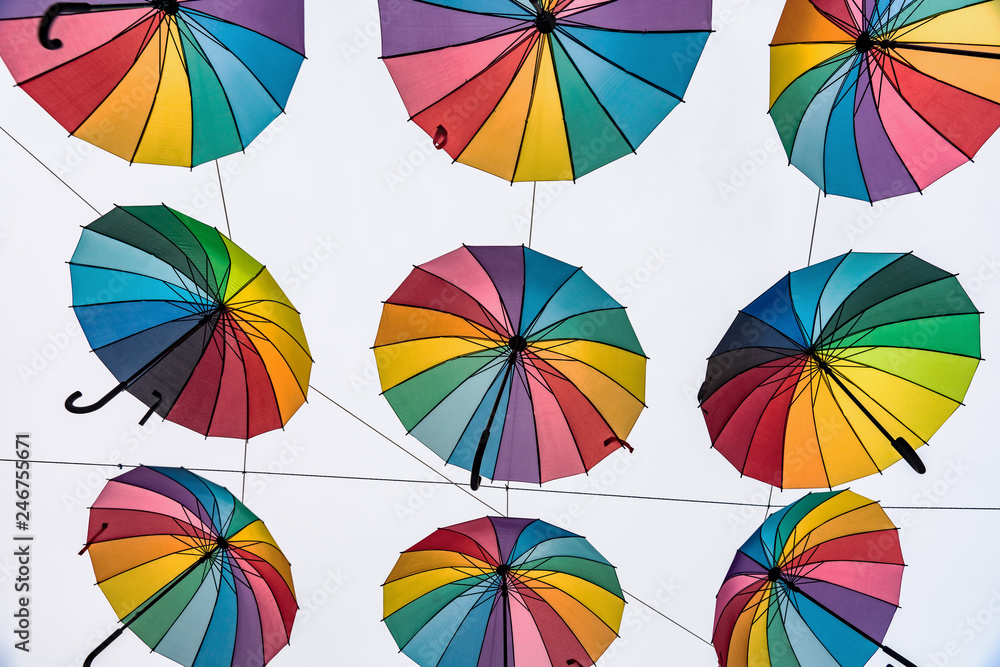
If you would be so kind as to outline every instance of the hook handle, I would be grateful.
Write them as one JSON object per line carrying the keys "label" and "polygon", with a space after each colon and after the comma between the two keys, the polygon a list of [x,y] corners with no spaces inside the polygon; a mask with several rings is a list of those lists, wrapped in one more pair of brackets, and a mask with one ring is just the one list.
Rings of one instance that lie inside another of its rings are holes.
{"label": "hook handle", "polygon": [[82,414],[96,411],[105,405],[120,392],[125,389],[127,385],[125,382],[121,382],[117,386],[96,402],[90,405],[78,406],[74,402],[82,397],[82,392],[77,391],[70,395],[65,401],[64,406],[70,412],[77,414]]}
{"label": "hook handle", "polygon": [[61,48],[63,44],[61,40],[50,38],[49,34],[51,29],[52,24],[57,16],[66,13],[86,13],[90,11],[92,7],[88,3],[66,2],[57,2],[48,7],[43,15],[39,25],[38,34],[39,40],[43,47],[50,50],[55,50]]}
{"label": "hook handle", "polygon": [[156,390],[152,390],[152,395],[157,399],[149,408],[145,414],[142,418],[138,423],[140,426],[144,425],[149,418],[160,404],[161,404],[162,400],[162,396],[160,392]]}

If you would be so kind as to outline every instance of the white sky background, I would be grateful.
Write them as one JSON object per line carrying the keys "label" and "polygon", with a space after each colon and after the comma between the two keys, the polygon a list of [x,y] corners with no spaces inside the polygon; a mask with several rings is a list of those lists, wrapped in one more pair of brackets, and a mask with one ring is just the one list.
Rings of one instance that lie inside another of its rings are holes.
{"label": "white sky background", "polygon": [[[616,453],[584,476],[549,483],[544,489],[766,503],[768,486],[740,476],[711,445],[694,397],[709,355],[738,311],[786,272],[806,266],[816,189],[784,156],[767,111],[768,47],[781,7],[761,0],[716,0],[714,33],[682,104],[637,151],[573,183],[539,184],[532,247],[584,270],[626,307],[648,357],[647,409],[629,438],[636,453]],[[371,347],[385,300],[413,267],[463,244],[527,244],[531,184],[513,185],[448,159],[407,117],[380,55],[376,3],[307,1],[307,56],[287,110],[246,152],[220,160],[233,239],[268,267],[301,313],[314,358],[312,384],[452,480],[467,484],[468,472],[445,465],[403,429],[379,391]],[[115,384],[75,325],[67,265],[82,227],[98,216],[5,136],[0,135],[0,268],[5,302],[0,457],[12,457],[15,432],[29,430],[35,459],[240,469],[244,443],[203,437],[167,421],[135,425],[146,408],[126,394],[91,416],[70,415],[61,404],[74,389],[94,399]],[[874,206],[834,197],[821,200],[813,260],[818,261],[848,251],[908,251],[959,276],[981,311],[984,358],[965,403],[921,452],[929,472],[921,477],[902,464],[850,488],[890,506],[998,506],[995,417],[1000,371],[992,362],[1000,311],[999,146],[993,138],[973,164],[962,166],[925,191]],[[271,664],[411,665],[381,622],[381,584],[401,552],[437,528],[492,513],[463,491],[438,485],[248,476],[245,503],[263,519],[292,563],[300,609],[290,643]],[[761,508],[536,493],[515,488],[509,493],[510,515],[542,518],[583,535],[617,567],[622,587],[709,640],[717,591],[736,550],[765,516]],[[13,651],[14,466],[0,465],[0,666],[59,667],[77,665],[118,623],[95,581],[88,557],[76,555],[85,540],[88,506],[117,468],[35,465],[32,470],[31,654]],[[921,666],[991,666],[1000,662],[1000,512],[888,510],[900,531],[906,568],[901,603],[885,642]],[[2,72],[0,123],[103,213],[116,204],[167,204],[225,230],[214,164],[186,170],[126,163],[70,137]],[[285,429],[250,441],[248,469],[434,481],[439,476],[314,392]],[[600,666],[659,664],[712,667],[713,648],[633,602],[627,605],[621,633]],[[94,662],[100,667],[172,665],[127,632]],[[503,512],[505,492],[483,487],[476,496]],[[204,474],[239,494],[239,474]],[[774,505],[792,502],[804,492],[774,492]],[[878,652],[869,665],[885,665],[887,657]]]}

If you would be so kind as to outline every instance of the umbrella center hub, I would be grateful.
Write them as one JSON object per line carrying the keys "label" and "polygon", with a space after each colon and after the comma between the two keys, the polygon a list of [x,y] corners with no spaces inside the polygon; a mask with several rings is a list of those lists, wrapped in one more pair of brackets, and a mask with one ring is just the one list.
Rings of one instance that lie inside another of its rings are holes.
{"label": "umbrella center hub", "polygon": [[503,596],[507,596],[509,591],[507,575],[510,573],[510,566],[505,563],[498,566],[495,571],[500,580],[498,590]]}
{"label": "umbrella center hub", "polygon": [[551,33],[557,25],[556,18],[552,12],[548,11],[542,11],[537,17],[535,21],[536,28],[543,34]]}
{"label": "umbrella center hub", "polygon": [[217,548],[224,549],[228,548],[229,544],[225,537],[220,535],[216,540],[216,544]]}
{"label": "umbrella center hub", "polygon": [[178,0],[151,0],[152,6],[156,9],[162,11],[166,14],[173,15],[177,13],[179,9],[179,5]]}
{"label": "umbrella center hub", "polygon": [[767,574],[768,581],[775,582],[781,579],[781,569],[776,566],[770,569]]}
{"label": "umbrella center hub", "polygon": [[855,48],[860,53],[864,53],[869,51],[874,47],[874,43],[868,31],[862,31],[857,38]]}
{"label": "umbrella center hub", "polygon": [[515,335],[508,340],[508,347],[513,351],[519,353],[525,351],[528,346],[526,339],[519,335]]}

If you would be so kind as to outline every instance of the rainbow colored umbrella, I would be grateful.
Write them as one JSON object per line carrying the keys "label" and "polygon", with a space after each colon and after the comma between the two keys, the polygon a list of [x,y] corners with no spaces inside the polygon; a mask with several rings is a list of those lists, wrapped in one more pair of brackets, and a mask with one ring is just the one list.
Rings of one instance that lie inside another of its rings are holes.
{"label": "rainbow colored umbrella", "polygon": [[49,0],[4,0],[0,5],[0,54],[18,85],[70,133],[130,162],[193,166],[242,150],[284,109],[304,56],[303,0],[271,0],[267,2],[233,2],[229,0],[159,0],[113,4],[53,3]]}
{"label": "rainbow colored umbrella", "polygon": [[109,481],[91,507],[87,542],[97,582],[123,625],[87,657],[86,666],[128,627],[152,650],[188,667],[252,667],[266,664],[288,641],[297,607],[289,564],[262,521],[224,488],[184,469],[140,466]]}
{"label": "rainbow colored umbrella", "polygon": [[617,636],[625,603],[615,570],[584,538],[536,519],[486,517],[440,529],[402,553],[383,586],[384,621],[401,651],[423,667],[477,667],[593,665]]}
{"label": "rainbow colored umbrella", "polygon": [[512,181],[573,180],[635,150],[683,97],[711,29],[711,0],[615,0],[593,3],[553,0],[512,1],[508,0],[379,0],[383,58],[412,120],[455,160]]}
{"label": "rainbow colored umbrella", "polygon": [[624,309],[581,270],[522,246],[463,247],[416,267],[385,303],[374,349],[383,393],[408,431],[445,461],[472,471],[473,489],[478,486],[480,472],[494,480],[542,482],[588,471],[623,443],[643,408],[646,359]]}
{"label": "rainbow colored umbrella", "polygon": [[70,265],[73,288],[73,306],[91,348],[120,382],[111,392],[92,405],[76,406],[80,391],[67,398],[66,408],[75,413],[95,411],[124,389],[150,407],[143,421],[153,412],[205,435],[246,439],[283,426],[305,400],[312,363],[299,315],[266,268],[213,228],[163,206],[118,207],[84,228]]}
{"label": "rainbow colored umbrella", "polygon": [[802,665],[836,665],[840,667],[863,667],[879,648],[901,663],[914,667],[912,663],[882,643],[898,606],[904,566],[897,530],[878,503],[846,491],[812,493],[769,516],[737,552],[717,596],[712,642],[718,655],[720,667],[798,667]]}
{"label": "rainbow colored umbrella", "polygon": [[710,358],[699,399],[713,444],[741,473],[779,487],[810,488],[831,487],[883,470],[903,457],[921,473],[924,467],[913,450],[926,442],[962,402],[980,360],[979,312],[954,276],[908,253],[849,253],[789,274],[740,312]]}
{"label": "rainbow colored umbrella", "polygon": [[873,201],[920,190],[972,158],[1000,124],[1000,6],[996,0],[942,0],[938,2],[855,2],[851,0],[787,0],[771,44],[770,112],[790,161],[826,193]]}

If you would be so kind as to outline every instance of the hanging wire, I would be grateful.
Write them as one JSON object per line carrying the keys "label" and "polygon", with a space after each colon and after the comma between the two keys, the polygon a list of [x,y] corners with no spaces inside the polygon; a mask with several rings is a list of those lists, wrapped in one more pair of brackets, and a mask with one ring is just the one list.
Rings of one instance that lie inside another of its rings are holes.
{"label": "hanging wire", "polygon": [[244,445],[243,461],[242,470],[242,481],[240,499],[242,503],[244,500],[245,488],[246,484],[247,466],[247,456],[248,446],[249,440],[245,440]]}
{"label": "hanging wire", "polygon": [[355,419],[411,457],[458,489],[485,506],[495,513],[499,515],[500,511],[493,507],[460,484],[451,480],[440,471],[436,469],[415,455],[367,422],[349,410],[332,399],[314,386],[310,384],[309,387],[332,404],[339,408],[344,412]]}
{"label": "hanging wire", "polygon": [[533,233],[533,223],[535,204],[535,197],[537,185],[537,181],[534,181],[533,183],[531,207],[529,222],[529,235],[527,247],[531,248],[532,239]]}
{"label": "hanging wire", "polygon": [[[326,473],[310,473],[283,471],[246,469],[246,474],[251,475],[347,481],[358,481],[405,484],[454,486],[464,491],[464,486],[449,479],[435,470],[442,480],[432,480],[409,478],[379,477],[363,475],[341,475]],[[628,500],[640,500],[735,507],[767,508],[764,503],[758,503],[690,498],[647,496],[550,489],[537,489],[524,487],[519,489],[523,492],[542,493],[589,497],[599,497]],[[917,506],[895,505],[881,505],[885,510],[967,511],[1000,512],[1000,506],[945,506],[923,505]],[[33,464],[128,469],[139,467],[139,464],[58,460],[31,459]],[[193,472],[199,472],[233,474],[242,474],[243,470],[228,468],[206,468],[186,467]],[[470,493],[469,495],[478,500],[499,516],[499,511]],[[0,463],[17,462],[16,458],[0,458]],[[485,485],[480,488],[500,490],[504,487]],[[786,505],[773,505],[774,510],[782,508]]]}
{"label": "hanging wire", "polygon": [[683,630],[700,641],[707,645],[712,646],[711,642],[705,639],[691,630],[661,612],[633,594],[623,589],[623,593],[624,593],[650,610]]}
{"label": "hanging wire", "polygon": [[818,188],[817,196],[814,215],[807,262],[807,266],[811,266],[811,259],[812,255],[816,229],[820,199],[822,193],[822,189]]}
{"label": "hanging wire", "polygon": [[100,211],[95,207],[74,189],[64,180],[43,162],[26,147],[16,139],[4,128],[0,125],[0,130],[39,164],[45,169],[90,208],[99,216],[101,215]]}
{"label": "hanging wire", "polygon": [[232,241],[232,236],[229,219],[221,173],[219,166],[219,160],[216,158],[215,163],[219,185],[219,187],[227,229],[227,235]]}

